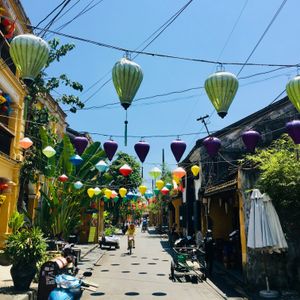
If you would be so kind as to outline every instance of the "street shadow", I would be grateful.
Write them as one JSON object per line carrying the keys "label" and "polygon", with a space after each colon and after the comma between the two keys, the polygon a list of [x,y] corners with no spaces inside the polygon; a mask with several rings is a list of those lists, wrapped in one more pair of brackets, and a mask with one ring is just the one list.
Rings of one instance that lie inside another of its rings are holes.
{"label": "street shadow", "polygon": [[169,241],[165,240],[161,240],[160,243],[163,249],[163,251],[167,252],[169,255],[173,256],[174,254],[172,247],[170,247]]}

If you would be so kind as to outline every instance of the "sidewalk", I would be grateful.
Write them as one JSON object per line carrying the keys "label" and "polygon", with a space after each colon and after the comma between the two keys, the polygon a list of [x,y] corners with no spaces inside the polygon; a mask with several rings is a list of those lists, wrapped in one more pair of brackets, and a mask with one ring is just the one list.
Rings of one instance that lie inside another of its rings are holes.
{"label": "sidewalk", "polygon": [[[31,288],[29,291],[25,292],[18,292],[14,290],[13,283],[10,273],[10,270],[11,266],[0,266],[0,299],[3,300],[12,300],[10,299],[19,300],[32,300],[36,299],[36,296],[38,284],[34,282],[31,284]],[[98,244],[84,244],[80,245],[76,245],[76,248],[80,248],[81,250],[81,260],[85,257],[92,251],[98,247]]]}

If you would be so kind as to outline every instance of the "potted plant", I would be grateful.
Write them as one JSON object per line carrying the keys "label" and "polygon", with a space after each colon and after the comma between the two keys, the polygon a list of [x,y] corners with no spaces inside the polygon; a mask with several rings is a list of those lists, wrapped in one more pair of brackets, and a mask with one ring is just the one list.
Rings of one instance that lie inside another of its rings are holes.
{"label": "potted plant", "polygon": [[[16,217],[14,222],[10,222],[10,225],[14,225],[18,222],[18,225],[13,227],[14,229],[12,233],[8,237],[6,244],[5,252],[12,262],[11,274],[14,284],[15,289],[20,290],[28,290],[31,283],[37,271],[37,264],[46,254],[46,241],[41,230],[36,227],[28,228],[24,227],[24,221],[20,223],[20,218]],[[16,213],[22,218],[23,215]]]}

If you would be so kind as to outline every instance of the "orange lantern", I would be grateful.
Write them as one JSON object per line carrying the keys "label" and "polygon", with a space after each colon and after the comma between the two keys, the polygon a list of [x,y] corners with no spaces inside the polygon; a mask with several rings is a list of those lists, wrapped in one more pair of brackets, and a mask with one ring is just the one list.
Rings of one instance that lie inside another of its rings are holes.
{"label": "orange lantern", "polygon": [[174,169],[172,173],[174,177],[176,177],[180,179],[186,175],[186,171],[181,167],[176,168],[175,171]]}
{"label": "orange lantern", "polygon": [[22,139],[19,141],[20,148],[21,147],[26,150],[26,149],[30,148],[33,144],[33,142],[28,138],[26,137]]}

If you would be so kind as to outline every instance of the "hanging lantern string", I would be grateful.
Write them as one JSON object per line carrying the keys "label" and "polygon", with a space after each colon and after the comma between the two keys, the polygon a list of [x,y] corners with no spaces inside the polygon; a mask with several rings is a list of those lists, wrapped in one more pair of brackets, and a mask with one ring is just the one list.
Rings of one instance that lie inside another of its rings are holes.
{"label": "hanging lantern string", "polygon": [[[69,34],[67,34],[52,30],[42,27],[37,26],[24,22],[19,22],[27,26],[32,29],[42,30],[46,32],[72,39],[102,47],[117,50],[123,52],[133,53],[140,54],[148,56],[155,57],[174,59],[187,61],[203,63],[219,65],[222,64],[222,65],[245,66],[273,67],[296,67],[300,64],[285,64],[263,63],[255,63],[233,62],[217,61],[205,59],[187,57],[158,53],[129,49],[100,42]],[[14,19],[4,15],[0,13],[0,17],[5,17],[13,21]]]}
{"label": "hanging lantern string", "polygon": [[125,146],[127,146],[127,133],[128,127],[127,129],[128,124],[127,115],[127,109],[125,110],[126,114],[125,112],[126,116],[126,118],[124,122],[125,126],[125,130],[124,137]]}

